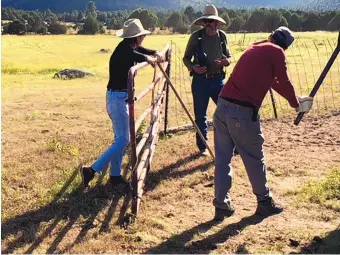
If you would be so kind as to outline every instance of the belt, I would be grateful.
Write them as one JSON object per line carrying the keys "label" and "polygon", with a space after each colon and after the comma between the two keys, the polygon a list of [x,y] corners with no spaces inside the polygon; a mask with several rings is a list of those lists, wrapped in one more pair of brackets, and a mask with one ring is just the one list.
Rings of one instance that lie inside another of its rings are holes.
{"label": "belt", "polygon": [[221,77],[224,75],[221,73],[217,73],[215,74],[204,74],[203,77],[207,79],[212,79],[217,77]]}
{"label": "belt", "polygon": [[252,104],[250,102],[244,101],[239,100],[226,97],[221,96],[219,97],[231,103],[245,107],[255,109],[253,108],[258,108],[256,107]]}
{"label": "belt", "polygon": [[254,106],[254,105],[249,102],[245,101],[243,101],[226,97],[222,97],[223,96],[219,97],[233,104],[235,104],[244,107],[252,109],[252,121],[255,122],[258,120],[258,116],[259,108]]}
{"label": "belt", "polygon": [[192,74],[195,76],[196,76],[208,79],[212,79],[218,77],[222,77],[225,75],[221,73],[209,74],[199,74],[201,75],[194,73]]}
{"label": "belt", "polygon": [[114,92],[126,92],[129,90],[127,89],[114,89],[108,88],[107,91]]}

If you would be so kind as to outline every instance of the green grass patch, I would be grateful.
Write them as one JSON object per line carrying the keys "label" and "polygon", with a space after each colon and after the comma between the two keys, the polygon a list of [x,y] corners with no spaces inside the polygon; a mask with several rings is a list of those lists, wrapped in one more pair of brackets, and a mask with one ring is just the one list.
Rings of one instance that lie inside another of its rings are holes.
{"label": "green grass patch", "polygon": [[326,206],[328,208],[338,211],[340,211],[340,168],[333,168],[330,172],[325,179],[318,181],[311,181],[304,185],[301,190],[298,191],[298,195],[302,200],[311,202]]}
{"label": "green grass patch", "polygon": [[78,158],[79,156],[79,149],[76,147],[72,145],[67,145],[60,139],[58,134],[57,134],[48,145],[48,146],[47,150],[53,152],[60,153],[64,153],[69,155],[73,157],[74,158]]}

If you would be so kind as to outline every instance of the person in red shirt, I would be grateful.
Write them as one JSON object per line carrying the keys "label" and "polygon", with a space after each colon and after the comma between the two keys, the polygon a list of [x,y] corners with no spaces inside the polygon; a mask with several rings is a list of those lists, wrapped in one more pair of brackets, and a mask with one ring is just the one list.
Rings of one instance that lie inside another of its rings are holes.
{"label": "person in red shirt", "polygon": [[258,205],[255,213],[264,217],[282,212],[283,208],[274,202],[267,183],[266,172],[266,167],[264,159],[263,146],[264,139],[261,129],[258,112],[264,98],[270,88],[272,88],[287,100],[291,106],[299,112],[308,111],[312,105],[312,98],[306,97],[297,97],[287,74],[287,69],[284,51],[293,43],[294,39],[293,33],[286,27],[279,27],[270,36],[268,40],[256,43],[250,46],[240,58],[228,80],[220,93],[216,111],[213,118],[214,128],[214,138],[216,158],[214,182],[215,182],[215,197],[213,201],[215,208],[215,220],[221,220],[232,215],[234,212],[229,193],[232,183],[231,159],[236,148],[239,153],[245,166],[253,191],[257,198]]}

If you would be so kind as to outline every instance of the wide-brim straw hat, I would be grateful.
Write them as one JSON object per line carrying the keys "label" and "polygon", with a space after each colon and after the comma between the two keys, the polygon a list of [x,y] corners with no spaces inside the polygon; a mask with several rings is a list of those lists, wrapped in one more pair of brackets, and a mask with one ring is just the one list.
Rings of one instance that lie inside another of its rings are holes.
{"label": "wide-brim straw hat", "polygon": [[204,24],[203,20],[208,19],[210,19],[215,20],[219,22],[219,25],[223,25],[227,23],[220,17],[219,17],[217,8],[214,5],[210,4],[205,6],[204,11],[202,16],[195,20],[194,20],[192,24],[199,25],[204,25]]}
{"label": "wide-brim straw hat", "polygon": [[123,29],[121,29],[116,32],[116,36],[118,36],[122,38],[131,38],[139,36],[144,35],[150,34],[151,32],[147,30],[145,30],[140,20],[138,19],[130,19],[126,21],[125,20],[123,27]]}

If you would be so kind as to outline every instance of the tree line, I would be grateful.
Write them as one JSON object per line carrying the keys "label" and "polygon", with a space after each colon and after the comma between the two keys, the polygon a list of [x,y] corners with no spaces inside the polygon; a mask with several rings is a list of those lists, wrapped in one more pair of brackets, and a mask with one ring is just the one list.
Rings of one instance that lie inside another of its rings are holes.
{"label": "tree line", "polygon": [[[180,11],[171,11],[167,10],[155,11],[139,8],[133,11],[120,11],[104,12],[98,11],[94,2],[90,1],[87,5],[85,10],[75,10],[71,12],[58,13],[54,13],[50,10],[36,11],[17,10],[12,8],[1,8],[1,19],[12,21],[2,26],[2,34],[25,34],[26,32],[44,34],[48,33],[55,34],[66,34],[68,27],[64,24],[69,21],[75,30],[80,34],[90,34],[105,33],[106,29],[121,29],[124,21],[130,18],[139,18],[146,29],[152,30],[157,27],[164,29],[170,28],[173,32],[182,33],[187,33],[197,29],[197,26],[189,26],[193,21],[202,15],[201,11],[189,6]],[[294,31],[314,31],[318,30],[331,31],[335,31],[340,30],[340,11],[335,10],[322,12],[282,9],[268,9],[264,8],[246,9],[238,9],[218,8],[219,14],[227,23],[221,28],[228,32],[237,32],[241,31],[254,32],[270,32],[280,25],[287,26]]]}
{"label": "tree line", "polygon": [[[272,8],[277,8],[314,11],[340,10],[339,0],[286,0],[282,1],[276,0],[211,0],[208,1],[198,0],[183,1],[179,0],[142,0],[144,1],[136,0],[127,0],[123,1],[115,0],[95,0],[96,6],[102,11],[123,10],[125,9],[132,10],[140,8],[152,9],[156,11],[163,9],[178,10],[183,9],[189,4],[196,9],[203,9],[207,2],[211,3],[217,6],[226,7],[230,9],[241,8],[252,8],[256,6],[269,6]],[[71,12],[74,10],[79,10],[84,8],[89,0],[28,0],[2,0],[1,3],[2,7],[11,7],[16,9],[33,10],[40,9],[42,10],[49,9],[56,13],[67,12]]]}

